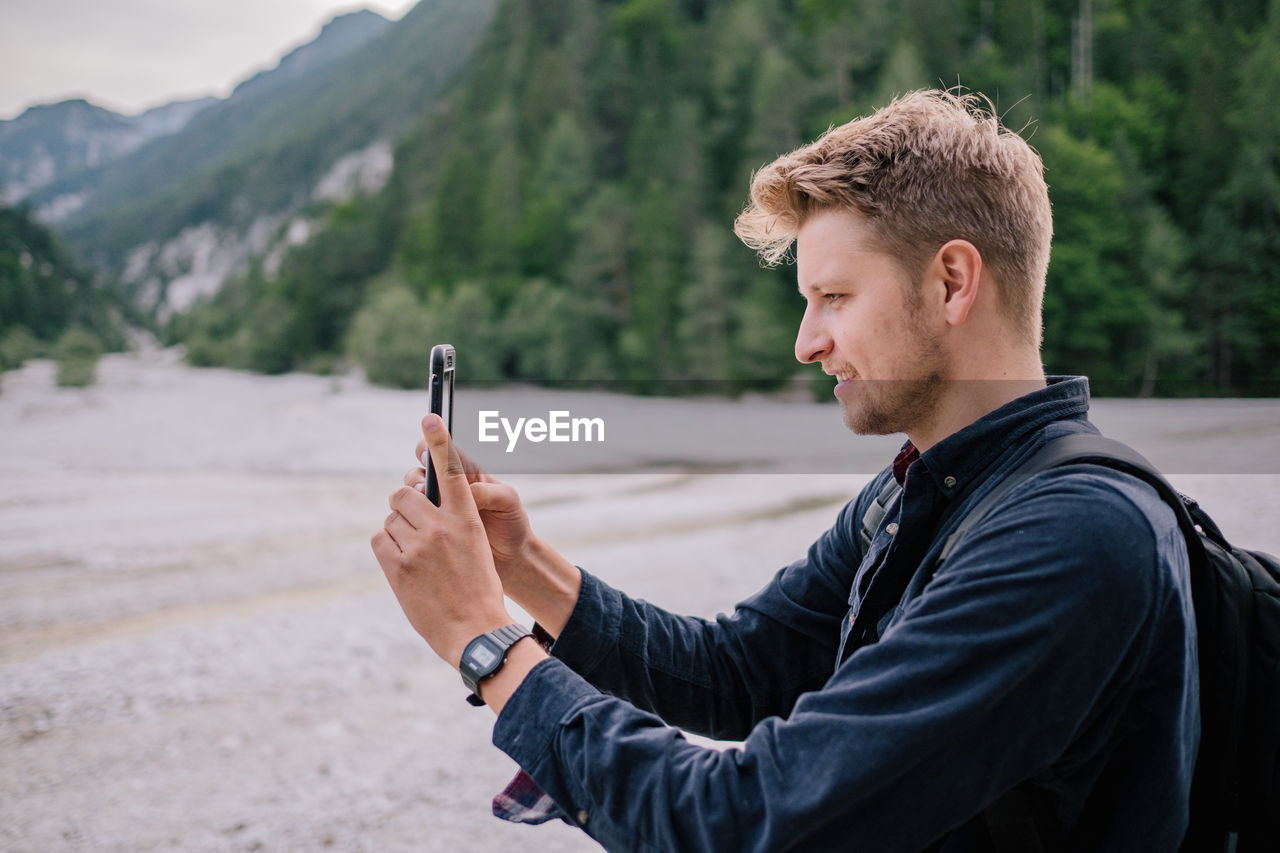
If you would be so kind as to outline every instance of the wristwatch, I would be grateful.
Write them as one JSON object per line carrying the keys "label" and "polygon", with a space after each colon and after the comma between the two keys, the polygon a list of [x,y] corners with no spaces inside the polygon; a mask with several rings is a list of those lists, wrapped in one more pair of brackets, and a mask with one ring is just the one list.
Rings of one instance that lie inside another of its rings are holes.
{"label": "wristwatch", "polygon": [[460,672],[463,682],[472,693],[466,699],[471,704],[478,707],[485,704],[479,693],[479,683],[499,672],[505,661],[506,655],[512,645],[527,636],[534,636],[531,631],[518,624],[514,623],[478,636],[469,642],[464,651],[460,663]]}

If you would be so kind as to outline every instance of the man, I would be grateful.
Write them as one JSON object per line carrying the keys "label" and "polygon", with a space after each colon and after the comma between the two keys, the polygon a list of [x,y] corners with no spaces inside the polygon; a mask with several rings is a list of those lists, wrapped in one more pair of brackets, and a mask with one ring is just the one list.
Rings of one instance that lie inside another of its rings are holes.
{"label": "man", "polygon": [[[475,676],[506,657],[477,690],[498,717],[493,740],[529,774],[515,804],[562,815],[612,850],[984,850],[999,833],[991,808],[1018,789],[1045,845],[1071,850],[1175,850],[1183,834],[1198,736],[1197,677],[1186,551],[1172,514],[1152,489],[1121,473],[1082,464],[1053,469],[1022,483],[938,566],[941,545],[969,508],[1052,436],[1090,430],[1086,380],[1044,377],[1039,357],[1040,307],[1052,229],[1039,156],[969,97],[936,91],[913,93],[770,164],[753,178],[752,201],[735,230],[768,261],[778,261],[794,242],[799,289],[806,303],[795,355],[835,376],[846,423],[856,434],[904,432],[909,439],[898,458],[839,513],[835,525],[764,589],[715,622],[679,617],[628,597],[572,565],[532,533],[514,490],[466,467],[435,416],[424,419],[425,451],[443,474],[439,508],[418,492],[423,470],[411,470],[372,546],[410,621],[441,658]],[[510,624],[504,592],[536,618],[552,654],[517,628],[502,642],[474,639]],[[689,744],[669,725],[744,743],[720,752]],[[877,498],[885,511],[866,541],[859,531]],[[879,602],[892,577],[911,578],[904,595]]]}

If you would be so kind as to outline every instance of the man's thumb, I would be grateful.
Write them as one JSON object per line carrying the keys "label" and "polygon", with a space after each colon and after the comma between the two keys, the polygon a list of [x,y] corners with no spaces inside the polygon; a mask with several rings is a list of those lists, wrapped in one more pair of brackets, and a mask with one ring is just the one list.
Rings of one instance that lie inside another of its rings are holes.
{"label": "man's thumb", "polygon": [[511,493],[513,489],[505,484],[495,483],[476,482],[471,484],[472,494],[478,509],[482,511],[502,511],[511,509],[513,502]]}

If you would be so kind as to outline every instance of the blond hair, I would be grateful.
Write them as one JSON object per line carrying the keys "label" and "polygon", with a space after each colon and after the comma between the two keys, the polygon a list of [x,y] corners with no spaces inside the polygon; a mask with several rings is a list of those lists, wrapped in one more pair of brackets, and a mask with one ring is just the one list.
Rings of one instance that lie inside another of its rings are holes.
{"label": "blond hair", "polygon": [[753,175],[750,203],[735,221],[735,233],[770,266],[782,262],[809,215],[830,208],[850,209],[868,218],[881,244],[915,278],[939,248],[953,238],[972,242],[993,274],[1004,310],[1027,339],[1039,345],[1041,330],[1040,314],[1052,232],[1051,212],[1041,158],[1021,137],[1003,127],[985,96],[927,89],[903,95],[873,114],[830,129],[815,141],[775,160]]}

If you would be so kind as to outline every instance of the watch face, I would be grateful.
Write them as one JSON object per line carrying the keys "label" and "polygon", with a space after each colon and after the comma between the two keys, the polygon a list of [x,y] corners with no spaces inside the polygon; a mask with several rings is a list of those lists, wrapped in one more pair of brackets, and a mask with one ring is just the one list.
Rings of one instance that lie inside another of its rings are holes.
{"label": "watch face", "polygon": [[499,655],[497,651],[486,644],[479,644],[471,650],[470,659],[474,669],[482,671],[486,670],[498,659]]}
{"label": "watch face", "polygon": [[463,660],[468,670],[475,676],[477,680],[491,674],[498,666],[502,658],[503,649],[488,637],[482,636],[475,639],[465,652]]}

